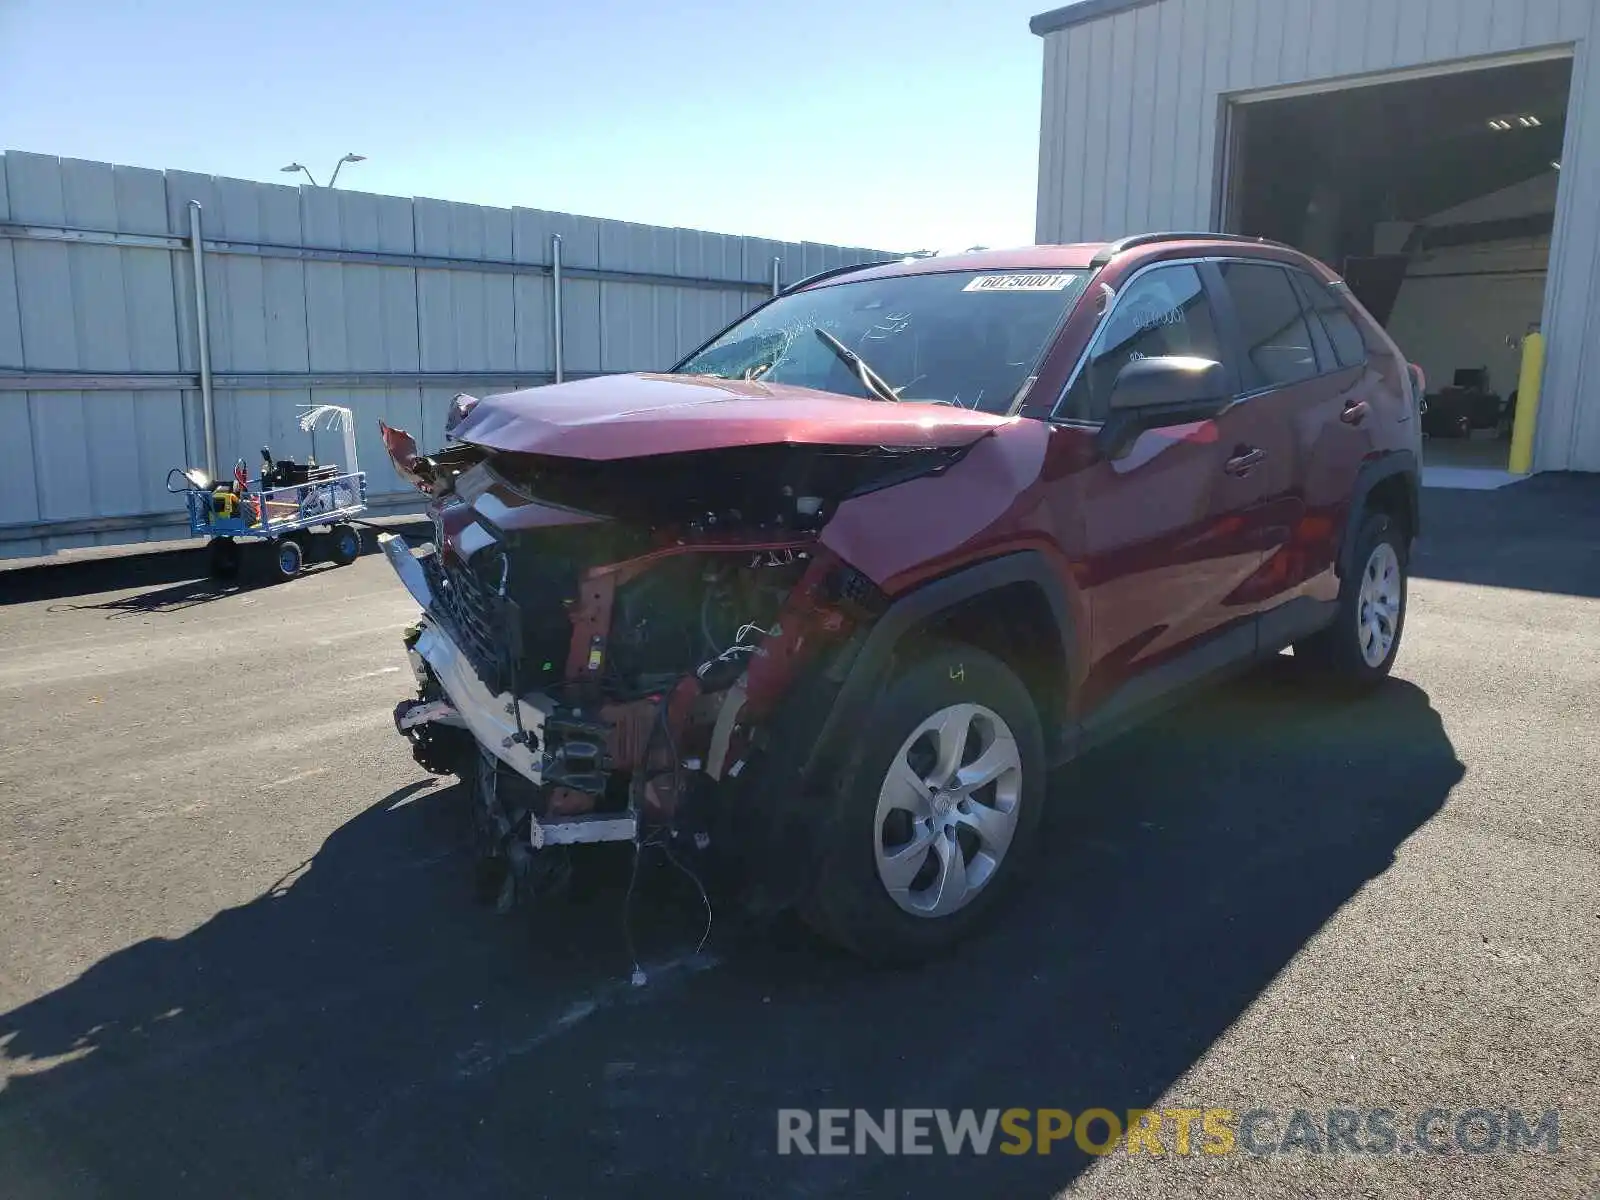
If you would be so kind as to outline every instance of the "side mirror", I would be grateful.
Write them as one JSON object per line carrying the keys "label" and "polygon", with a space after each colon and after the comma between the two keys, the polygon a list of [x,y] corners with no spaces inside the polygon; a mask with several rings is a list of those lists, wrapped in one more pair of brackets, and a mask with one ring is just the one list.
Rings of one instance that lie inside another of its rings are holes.
{"label": "side mirror", "polygon": [[444,427],[444,432],[448,441],[454,431],[479,403],[479,398],[463,392],[454,396],[447,411]]}
{"label": "side mirror", "polygon": [[1098,438],[1103,452],[1112,459],[1126,454],[1139,435],[1147,430],[1209,419],[1220,414],[1232,401],[1226,370],[1219,363],[1205,358],[1162,356],[1131,361],[1119,371],[1110,400],[1110,411]]}

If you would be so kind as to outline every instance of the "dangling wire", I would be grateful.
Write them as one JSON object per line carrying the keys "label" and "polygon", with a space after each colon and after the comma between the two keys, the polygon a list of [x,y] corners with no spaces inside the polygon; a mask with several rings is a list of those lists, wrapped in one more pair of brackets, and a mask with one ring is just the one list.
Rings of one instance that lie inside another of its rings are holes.
{"label": "dangling wire", "polygon": [[636,834],[633,846],[633,858],[628,886],[625,897],[623,916],[623,929],[627,951],[632,965],[631,982],[634,987],[643,986],[648,979],[639,962],[637,951],[632,932],[632,901],[637,882],[642,851],[642,846]]}
{"label": "dangling wire", "polygon": [[[635,813],[636,828],[629,882],[624,901],[623,922],[626,947],[632,966],[631,980],[634,986],[644,986],[647,976],[639,961],[632,929],[633,901],[644,851],[651,848],[660,848],[670,863],[695,884],[705,910],[706,922],[694,953],[702,952],[709,939],[713,925],[713,908],[707,890],[698,875],[679,860],[672,850],[669,835],[656,834],[646,839],[639,831],[640,800],[657,732],[665,738],[672,764],[674,798],[681,798],[684,792],[682,769],[668,715],[672,695],[676,690],[676,684],[663,693],[656,715],[629,787],[630,801]],[[746,631],[741,629],[739,637],[743,637]]]}
{"label": "dangling wire", "polygon": [[673,853],[669,842],[661,842],[662,847],[669,861],[695,884],[705,910],[705,925],[695,951],[697,954],[703,950],[709,939],[713,924],[713,909],[706,889],[698,875],[680,861]]}
{"label": "dangling wire", "polygon": [[758,633],[765,637],[769,638],[775,635],[775,630],[770,631],[754,623],[747,623],[739,628],[735,636],[734,643],[715,657],[700,665],[696,670],[696,677],[703,679],[716,664],[731,662],[741,655],[753,654],[758,647],[754,642],[747,643],[744,639],[752,633]]}

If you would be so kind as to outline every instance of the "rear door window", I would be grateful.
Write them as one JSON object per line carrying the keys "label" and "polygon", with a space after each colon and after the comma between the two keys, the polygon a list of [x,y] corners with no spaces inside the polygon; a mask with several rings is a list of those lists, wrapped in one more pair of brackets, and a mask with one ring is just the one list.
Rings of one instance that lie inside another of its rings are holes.
{"label": "rear door window", "polygon": [[1220,263],[1219,267],[1235,309],[1240,330],[1242,357],[1241,366],[1244,392],[1260,391],[1286,386],[1316,377],[1320,372],[1310,330],[1296,292],[1285,269],[1269,264],[1232,261]]}
{"label": "rear door window", "polygon": [[1199,272],[1190,263],[1155,268],[1136,277],[1119,295],[1091,345],[1089,354],[1055,414],[1058,419],[1102,422],[1109,411],[1110,395],[1119,372],[1130,362],[1157,356],[1192,356],[1221,361],[1222,355],[1220,338]]}

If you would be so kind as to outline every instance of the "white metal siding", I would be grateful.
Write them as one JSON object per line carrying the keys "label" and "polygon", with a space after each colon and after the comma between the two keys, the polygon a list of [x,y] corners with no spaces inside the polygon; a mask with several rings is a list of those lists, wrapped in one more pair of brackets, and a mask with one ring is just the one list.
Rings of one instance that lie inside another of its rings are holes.
{"label": "white metal siding", "polygon": [[[438,445],[455,374],[500,373],[506,380],[475,392],[546,381],[552,368],[550,275],[507,272],[503,264],[549,265],[551,234],[561,233],[564,265],[701,281],[699,285],[569,278],[564,279],[564,366],[569,375],[662,368],[764,298],[776,256],[787,282],[830,267],[885,257],[867,249],[779,242],[525,210],[257,183],[12,152],[0,157],[0,223],[187,239],[190,200],[201,202],[206,241],[438,257],[454,260],[449,268],[210,252],[204,256],[213,375],[288,376],[215,387],[219,470],[243,455],[254,470],[264,444],[280,455],[337,454],[297,428],[297,405],[328,402],[348,405],[356,414],[358,448],[372,496],[415,496],[393,473],[377,436],[378,419],[413,431],[422,445]],[[0,557],[44,553],[73,546],[171,536],[183,503],[163,486],[169,467],[204,462],[192,263],[188,249],[73,243],[0,230],[0,374],[29,376],[0,391],[0,443],[9,453],[0,477]],[[63,390],[59,380],[30,392],[47,371],[109,376],[173,374],[176,386]],[[303,386],[309,377],[359,374],[361,386]]]}
{"label": "white metal siding", "polygon": [[1206,229],[1214,227],[1222,108],[1231,94],[1558,46],[1572,46],[1574,65],[1561,190],[1544,314],[1549,356],[1535,457],[1538,468],[1600,471],[1600,53],[1600,4],[1593,0],[1164,0],[1045,35],[1037,236],[1040,242],[1099,240],[1152,229]]}

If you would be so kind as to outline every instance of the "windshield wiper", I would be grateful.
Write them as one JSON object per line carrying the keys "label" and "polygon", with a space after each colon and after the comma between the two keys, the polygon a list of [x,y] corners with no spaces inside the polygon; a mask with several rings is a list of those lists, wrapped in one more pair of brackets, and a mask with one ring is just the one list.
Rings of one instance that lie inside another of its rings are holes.
{"label": "windshield wiper", "polygon": [[855,372],[863,386],[879,399],[891,402],[898,402],[900,396],[866,362],[863,358],[826,330],[819,326],[813,331],[841,360]]}

